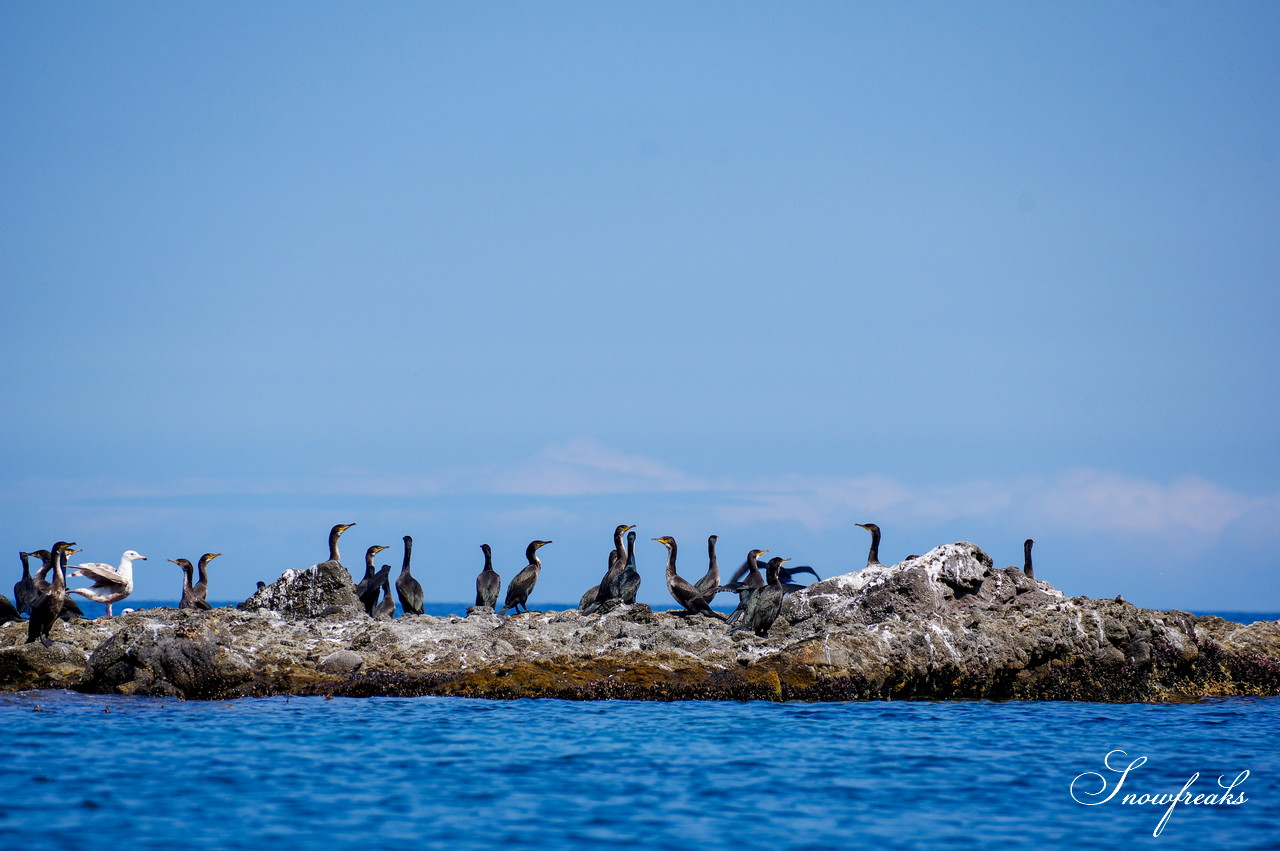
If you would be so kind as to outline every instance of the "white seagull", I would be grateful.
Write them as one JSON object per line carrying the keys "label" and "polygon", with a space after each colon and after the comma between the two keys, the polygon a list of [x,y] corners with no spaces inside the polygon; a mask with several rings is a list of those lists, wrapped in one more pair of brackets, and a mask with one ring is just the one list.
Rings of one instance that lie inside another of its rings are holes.
{"label": "white seagull", "polygon": [[133,589],[133,577],[132,573],[133,561],[147,559],[132,549],[123,553],[119,567],[115,568],[103,563],[88,563],[80,564],[70,573],[70,577],[85,577],[93,580],[94,584],[87,588],[66,589],[68,593],[78,594],[106,606],[106,617],[112,617],[112,604],[128,597]]}

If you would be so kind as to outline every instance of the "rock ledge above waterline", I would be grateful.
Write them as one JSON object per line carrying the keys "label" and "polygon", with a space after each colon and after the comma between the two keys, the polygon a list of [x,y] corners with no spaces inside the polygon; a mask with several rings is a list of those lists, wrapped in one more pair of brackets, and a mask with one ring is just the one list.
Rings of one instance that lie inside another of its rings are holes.
{"label": "rock ledge above waterline", "polygon": [[345,568],[318,565],[308,571],[290,571],[241,606],[210,611],[143,610],[113,619],[55,625],[53,648],[25,644],[25,623],[0,627],[0,691],[68,687],[88,692],[157,695],[210,699],[273,695],[454,695],[489,698],[862,700],[867,699],[1008,699],[1122,701],[1171,701],[1213,696],[1280,694],[1280,623],[1245,625],[1180,612],[1144,610],[1122,601],[1070,598],[1014,568],[996,569],[981,548],[957,542],[895,566],[878,566],[820,581],[788,597],[781,616],[765,639],[703,616],[622,605],[588,616],[574,610],[499,617],[486,609],[472,609],[467,618],[418,616],[376,622],[358,609]]}

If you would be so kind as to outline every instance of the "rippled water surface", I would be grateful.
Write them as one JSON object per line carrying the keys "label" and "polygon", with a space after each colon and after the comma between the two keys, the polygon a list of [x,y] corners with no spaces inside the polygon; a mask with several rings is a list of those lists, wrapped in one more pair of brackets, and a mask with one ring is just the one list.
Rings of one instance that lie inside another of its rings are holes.
{"label": "rippled water surface", "polygon": [[[492,701],[450,698],[277,698],[205,703],[32,691],[0,697],[0,720],[11,758],[0,778],[0,832],[7,848],[571,848],[626,847],[724,849],[1163,847],[1167,848],[1274,848],[1279,841],[1280,699],[1240,699],[1168,706],[1049,703],[897,702],[827,704]],[[1069,796],[1073,777],[1102,769],[1103,756],[1116,748],[1148,759],[1125,780],[1124,793],[1174,794],[1198,771],[1193,793],[1214,793],[1218,776],[1250,771],[1238,807],[1178,806],[1158,840],[1151,836],[1166,807],[1108,804],[1085,808]]]}

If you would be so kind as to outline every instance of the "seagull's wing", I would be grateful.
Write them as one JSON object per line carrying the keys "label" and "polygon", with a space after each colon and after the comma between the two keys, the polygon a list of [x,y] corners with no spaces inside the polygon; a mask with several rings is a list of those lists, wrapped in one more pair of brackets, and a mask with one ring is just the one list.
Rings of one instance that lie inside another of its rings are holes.
{"label": "seagull's wing", "polygon": [[119,585],[125,583],[124,579],[116,569],[109,565],[102,563],[85,563],[74,566],[76,569],[71,572],[71,576],[91,578],[97,584]]}

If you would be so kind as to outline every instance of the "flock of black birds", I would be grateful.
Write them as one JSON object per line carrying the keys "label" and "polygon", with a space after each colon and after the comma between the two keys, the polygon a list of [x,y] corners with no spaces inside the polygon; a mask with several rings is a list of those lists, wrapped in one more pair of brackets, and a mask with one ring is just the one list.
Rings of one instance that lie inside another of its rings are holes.
{"label": "flock of black birds", "polygon": [[[722,585],[716,552],[717,535],[708,538],[708,570],[693,584],[678,575],[676,567],[677,543],[670,535],[651,539],[667,548],[666,586],[673,599],[687,612],[698,613],[747,628],[764,637],[780,612],[785,593],[804,587],[793,580],[797,574],[808,573],[819,578],[812,566],[782,567],[789,559],[776,557],[767,562],[763,575],[757,560],[768,551],[754,548],[728,582]],[[600,582],[586,591],[579,600],[579,611],[589,614],[617,604],[634,604],[642,580],[636,567],[634,526],[623,524],[614,529],[614,547],[609,553],[607,568]],[[529,611],[527,603],[543,567],[537,551],[553,541],[533,540],[526,549],[526,566],[509,582],[502,607],[497,606],[502,577],[494,570],[490,545],[481,544],[485,564],[476,578],[475,607],[487,607],[504,616],[508,611]],[[395,617],[395,602],[391,593],[390,564],[374,569],[375,555],[388,548],[377,544],[366,551],[364,575],[354,589],[367,614],[380,620]],[[411,574],[412,537],[404,536],[404,560],[394,588],[404,614],[423,614],[423,587]],[[711,600],[719,593],[737,593],[740,602],[731,614],[725,615],[711,608]],[[329,561],[340,564],[339,539],[344,532],[357,524],[339,524],[331,528],[329,539]],[[873,533],[872,558],[878,545],[879,529],[872,524],[865,525]]]}
{"label": "flock of black birds", "polygon": [[[665,577],[668,593],[687,612],[715,618],[765,637],[778,617],[786,594],[804,587],[793,580],[802,572],[820,578],[812,566],[783,567],[790,559],[771,557],[761,574],[759,560],[768,550],[752,549],[728,581],[722,583],[716,553],[717,535],[708,537],[708,569],[696,582],[689,582],[677,573],[677,543],[671,535],[651,539],[667,549]],[[0,594],[0,625],[29,615],[27,642],[42,641],[47,647],[51,627],[57,619],[70,620],[84,615],[66,587],[66,560],[76,544],[59,541],[51,549],[20,553],[24,575],[14,587],[15,603]],[[634,525],[617,525],[605,572],[599,583],[583,593],[578,609],[588,615],[616,605],[634,604],[642,579],[636,567]],[[554,542],[534,539],[526,548],[526,565],[508,584],[502,608],[497,607],[502,578],[494,569],[490,545],[483,543],[484,566],[476,578],[475,606],[495,610],[499,613],[529,611],[527,603],[543,567],[537,551]],[[374,569],[375,555],[389,548],[377,544],[366,551],[364,574],[354,591],[368,614],[377,619],[394,618],[397,605],[391,594],[390,564]],[[205,553],[194,567],[187,558],[168,559],[181,568],[185,577],[178,609],[209,610],[207,565],[222,553]],[[412,537],[405,535],[402,569],[393,586],[404,614],[423,614],[424,590],[411,571]],[[329,560],[340,564],[339,539],[355,523],[334,525],[329,534]],[[872,534],[867,566],[881,566],[877,555],[882,532],[876,524],[856,524]],[[728,616],[712,609],[711,601],[720,593],[738,594],[738,605]],[[1024,541],[1024,572],[1034,579],[1031,552],[1033,539]],[[39,558],[43,565],[32,575],[29,558]],[[141,558],[131,550],[125,555]]]}

